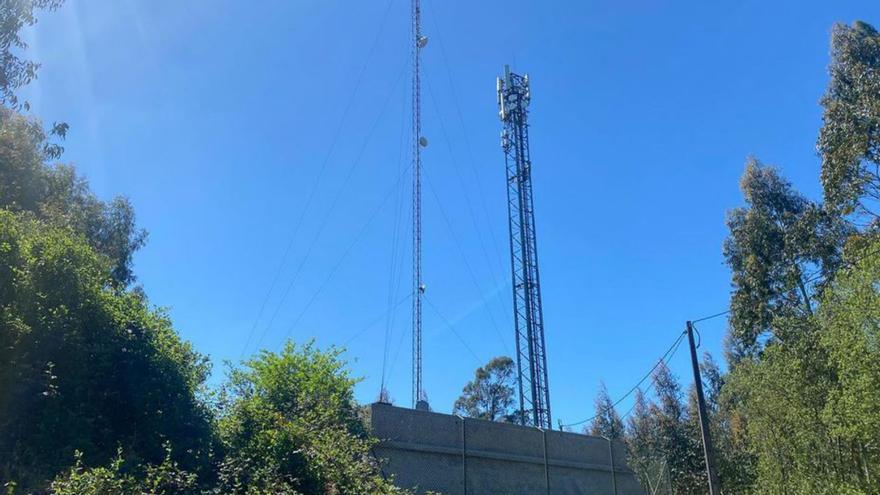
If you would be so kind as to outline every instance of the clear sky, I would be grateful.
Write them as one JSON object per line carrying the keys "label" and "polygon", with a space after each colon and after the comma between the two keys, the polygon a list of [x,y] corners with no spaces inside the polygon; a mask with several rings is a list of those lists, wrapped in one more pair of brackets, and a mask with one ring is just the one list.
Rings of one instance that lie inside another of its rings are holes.
{"label": "clear sky", "polygon": [[[749,153],[780,168],[808,197],[820,198],[815,141],[820,124],[831,24],[859,19],[880,25],[880,3],[873,1],[577,1],[571,2],[424,0],[424,31],[431,40],[424,52],[423,128],[431,143],[424,153],[424,277],[426,285],[424,368],[426,389],[434,409],[447,412],[477,365],[513,349],[504,174],[494,83],[504,64],[530,74],[533,174],[553,414],[567,423],[590,416],[600,379],[616,398],[644,374],[682,330],[685,321],[726,309],[730,279],[721,254],[726,210],[742,204],[737,182]],[[388,1],[69,0],[59,12],[45,15],[28,34],[32,57],[43,63],[39,79],[24,92],[38,117],[71,124],[65,157],[87,176],[100,196],[128,195],[151,238],[136,258],[136,273],[154,304],[167,307],[179,332],[215,362],[215,384],[223,377],[223,360],[235,361],[259,347],[277,350],[284,338],[345,346],[354,372],[364,378],[356,393],[363,403],[376,399],[384,367],[390,393],[401,405],[410,403],[409,289],[410,285],[408,0]],[[702,323],[703,347],[720,357],[725,320]],[[672,359],[673,370],[687,385],[690,380],[685,346]]]}

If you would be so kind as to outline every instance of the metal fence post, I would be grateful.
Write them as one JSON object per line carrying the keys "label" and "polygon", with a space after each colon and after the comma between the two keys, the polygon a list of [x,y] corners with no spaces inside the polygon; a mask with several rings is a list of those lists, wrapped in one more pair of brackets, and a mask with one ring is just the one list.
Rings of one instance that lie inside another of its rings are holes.
{"label": "metal fence post", "polygon": [[466,440],[466,422],[465,417],[459,416],[461,423],[461,442],[462,448],[461,452],[462,462],[462,474],[463,494],[467,495],[467,455],[466,451],[467,447]]}
{"label": "metal fence post", "polygon": [[543,447],[545,475],[545,480],[546,494],[549,495],[550,493],[550,485],[549,464],[548,459],[547,436],[547,429],[539,428],[542,433],[543,441]]}
{"label": "metal fence post", "polygon": [[613,440],[610,438],[608,438],[609,448],[610,461],[612,478],[613,495],[618,495],[617,480],[615,462],[613,444]]}

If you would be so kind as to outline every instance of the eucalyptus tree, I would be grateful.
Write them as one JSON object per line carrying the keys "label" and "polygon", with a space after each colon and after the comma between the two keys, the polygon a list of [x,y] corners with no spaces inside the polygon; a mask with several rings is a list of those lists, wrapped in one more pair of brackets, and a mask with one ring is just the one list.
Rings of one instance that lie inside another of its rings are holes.
{"label": "eucalyptus tree", "polygon": [[832,60],[829,68],[830,79],[822,104],[824,108],[823,124],[818,141],[818,149],[822,157],[821,177],[826,203],[840,213],[867,217],[872,223],[880,220],[880,114],[880,34],[869,24],[857,21],[851,26],[840,24],[834,26],[831,43]]}
{"label": "eucalyptus tree", "polygon": [[807,317],[813,314],[817,297],[828,278],[841,263],[841,247],[850,230],[840,218],[797,192],[774,168],[763,165],[750,157],[740,183],[746,206],[730,210],[727,220],[730,234],[723,246],[724,257],[732,272],[731,316],[730,323],[733,338],[738,340],[740,350],[753,349],[763,335],[778,339],[786,339],[781,330],[772,326],[774,318],[785,316]]}
{"label": "eucalyptus tree", "polygon": [[657,431],[655,419],[652,414],[649,401],[641,389],[636,389],[632,412],[627,419],[626,434],[625,438],[628,452],[628,464],[648,493],[659,493],[660,487],[668,484],[667,458],[664,453],[657,448]]}

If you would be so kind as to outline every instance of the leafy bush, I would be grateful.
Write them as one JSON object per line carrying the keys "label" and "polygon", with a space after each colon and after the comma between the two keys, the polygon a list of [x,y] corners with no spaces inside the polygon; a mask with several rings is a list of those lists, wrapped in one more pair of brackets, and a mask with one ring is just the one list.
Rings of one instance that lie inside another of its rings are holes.
{"label": "leafy bush", "polygon": [[263,351],[260,355],[231,370],[219,423],[219,432],[228,455],[220,470],[220,489],[222,493],[247,495],[280,489],[308,494],[367,493],[396,493],[397,489],[383,479],[370,450],[374,442],[368,435],[353,396],[353,388],[357,380],[352,378],[337,349],[322,351],[309,344],[298,346],[289,341],[279,353]]}
{"label": "leafy bush", "polygon": [[153,495],[189,495],[199,493],[195,475],[179,468],[176,462],[172,461],[170,444],[165,444],[166,455],[161,464],[135,468],[135,473],[126,473],[123,467],[125,463],[122,454],[122,449],[118,449],[116,457],[105,467],[89,468],[84,467],[81,452],[76,452],[74,465],[69,471],[52,482],[50,489],[51,495],[115,495],[130,494]]}
{"label": "leafy bush", "polygon": [[150,308],[141,294],[113,289],[107,259],[95,253],[82,236],[66,228],[53,226],[24,214],[0,210],[0,357],[0,473],[0,480],[16,480],[23,491],[38,489],[72,463],[74,449],[83,452],[82,460],[88,465],[104,465],[113,458],[115,445],[121,445],[132,462],[158,463],[164,458],[163,442],[170,441],[179,449],[174,456],[188,469],[207,469],[213,445],[210,410],[199,396],[210,369],[207,360],[179,338],[166,315]]}

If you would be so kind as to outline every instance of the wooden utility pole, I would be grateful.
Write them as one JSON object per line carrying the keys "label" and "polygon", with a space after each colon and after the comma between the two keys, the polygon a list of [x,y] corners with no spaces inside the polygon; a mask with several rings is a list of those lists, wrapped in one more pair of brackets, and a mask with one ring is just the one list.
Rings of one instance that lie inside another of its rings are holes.
{"label": "wooden utility pole", "polygon": [[697,397],[701,432],[705,461],[708,479],[710,495],[720,495],[720,490],[718,480],[714,467],[714,457],[709,426],[709,422],[707,413],[701,376],[693,333],[694,328],[691,321],[687,321],[686,323],[695,384]]}

